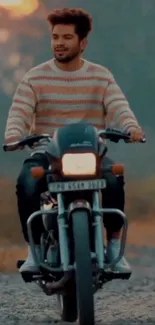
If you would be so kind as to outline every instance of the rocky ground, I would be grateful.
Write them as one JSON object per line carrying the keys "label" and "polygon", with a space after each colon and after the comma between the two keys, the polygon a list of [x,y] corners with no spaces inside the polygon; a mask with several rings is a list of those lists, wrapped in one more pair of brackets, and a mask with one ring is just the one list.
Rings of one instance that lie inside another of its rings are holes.
{"label": "rocky ground", "polygon": [[[139,237],[136,238],[135,233],[131,239],[129,235],[129,244],[127,250],[127,255],[133,269],[133,275],[129,281],[124,281],[116,280],[105,285],[102,290],[97,293],[95,297],[96,313],[96,325],[139,325],[143,324],[148,325],[155,324],[155,246],[153,242],[151,242],[151,231],[149,235],[146,231],[147,227],[144,226],[146,237],[142,239],[142,231],[141,234],[141,240],[136,244]],[[54,325],[57,321],[59,325],[64,325],[59,320],[59,315],[55,298],[45,296],[35,284],[25,284],[18,273],[14,272],[2,272],[0,274],[0,324],[7,325]],[[150,238],[149,246],[147,243],[147,238]]]}

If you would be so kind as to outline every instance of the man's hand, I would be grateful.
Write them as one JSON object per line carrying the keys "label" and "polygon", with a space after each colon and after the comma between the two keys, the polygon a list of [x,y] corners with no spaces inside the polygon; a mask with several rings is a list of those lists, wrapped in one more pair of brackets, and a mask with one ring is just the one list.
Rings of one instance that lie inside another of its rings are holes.
{"label": "man's hand", "polygon": [[142,141],[145,137],[145,134],[143,130],[141,129],[137,129],[133,130],[129,132],[131,136],[131,138],[130,142],[138,142]]}
{"label": "man's hand", "polygon": [[8,147],[8,151],[14,151],[18,150],[22,150],[25,148],[23,146],[19,146],[21,147],[14,145],[16,146],[12,146]]}
{"label": "man's hand", "polygon": [[8,145],[10,144],[7,145],[7,144],[3,146],[4,151],[11,151],[22,150],[25,148],[23,146],[19,146],[15,144],[10,145],[12,144]]}

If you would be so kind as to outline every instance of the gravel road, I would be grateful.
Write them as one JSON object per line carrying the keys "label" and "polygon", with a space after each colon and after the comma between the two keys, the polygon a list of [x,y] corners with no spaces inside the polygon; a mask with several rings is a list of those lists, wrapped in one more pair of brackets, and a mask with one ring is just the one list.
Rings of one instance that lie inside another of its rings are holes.
{"label": "gravel road", "polygon": [[[102,290],[97,293],[95,297],[96,313],[96,325],[139,325],[143,324],[148,325],[155,325],[155,248],[146,246],[142,247],[137,247],[133,245],[128,247],[127,254],[133,269],[133,275],[129,281],[124,281],[116,280],[105,285]],[[58,323],[58,325],[64,325],[59,320],[59,316],[57,308],[56,299],[53,297],[46,297],[35,284],[25,284],[18,273],[0,273],[0,324],[7,325],[52,325]]]}

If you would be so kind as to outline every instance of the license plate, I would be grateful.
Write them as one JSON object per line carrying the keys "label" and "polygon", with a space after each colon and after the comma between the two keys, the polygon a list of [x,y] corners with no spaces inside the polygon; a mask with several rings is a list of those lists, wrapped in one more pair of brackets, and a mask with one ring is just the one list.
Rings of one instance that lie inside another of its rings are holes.
{"label": "license plate", "polygon": [[49,184],[49,191],[55,193],[65,192],[72,191],[90,190],[98,190],[103,189],[106,187],[106,183],[105,179],[96,179],[94,180],[78,181],[60,182],[54,182]]}

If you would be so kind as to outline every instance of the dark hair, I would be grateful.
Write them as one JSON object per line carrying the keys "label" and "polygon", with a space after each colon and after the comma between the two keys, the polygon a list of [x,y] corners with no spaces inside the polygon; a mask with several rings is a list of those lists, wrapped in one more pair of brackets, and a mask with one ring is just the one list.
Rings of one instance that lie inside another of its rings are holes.
{"label": "dark hair", "polygon": [[84,10],[80,8],[65,8],[61,9],[56,9],[51,12],[48,16],[47,19],[53,29],[55,25],[59,24],[63,24],[70,25],[70,24],[75,26],[75,31],[81,40],[85,38],[92,29],[92,17]]}

